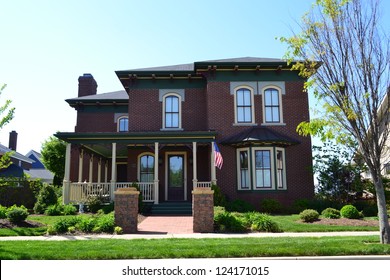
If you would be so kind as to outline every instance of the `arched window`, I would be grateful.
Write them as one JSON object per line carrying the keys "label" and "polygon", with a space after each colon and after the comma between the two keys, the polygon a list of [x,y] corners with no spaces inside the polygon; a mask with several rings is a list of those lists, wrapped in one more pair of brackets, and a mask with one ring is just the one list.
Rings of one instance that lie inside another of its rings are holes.
{"label": "arched window", "polygon": [[128,117],[120,117],[117,122],[118,122],[118,132],[128,132],[129,128]]}
{"label": "arched window", "polygon": [[280,123],[281,121],[281,113],[280,106],[281,102],[280,97],[280,92],[278,89],[274,88],[268,88],[264,90],[264,111],[265,123]]}
{"label": "arched window", "polygon": [[146,155],[141,155],[139,158],[139,181],[142,182],[153,182],[154,180],[154,156],[149,154],[144,154]]}
{"label": "arched window", "polygon": [[164,117],[163,115],[164,120],[163,127],[169,129],[180,129],[181,127],[181,121],[180,108],[181,110],[180,101],[180,96],[179,96],[175,94],[169,94],[164,97],[164,104],[163,102],[164,110]]}
{"label": "arched window", "polygon": [[235,122],[238,123],[253,123],[254,121],[253,94],[251,90],[247,88],[240,88],[235,91],[235,112],[236,118]]}

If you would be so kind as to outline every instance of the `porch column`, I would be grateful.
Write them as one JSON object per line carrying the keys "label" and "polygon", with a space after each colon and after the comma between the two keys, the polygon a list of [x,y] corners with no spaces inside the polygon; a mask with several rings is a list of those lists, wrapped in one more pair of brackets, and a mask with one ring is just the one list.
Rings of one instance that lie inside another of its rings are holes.
{"label": "porch column", "polygon": [[106,158],[105,165],[105,178],[104,176],[105,180],[105,183],[109,182],[108,181],[108,161]]}
{"label": "porch column", "polygon": [[155,142],[155,146],[154,151],[155,149],[154,160],[154,202],[155,204],[159,204],[159,175],[158,177],[159,171],[159,162],[158,164],[159,158],[159,143],[157,142]]}
{"label": "porch column", "polygon": [[197,176],[197,143],[195,142],[193,142],[193,188],[194,190],[197,186],[198,181]]}
{"label": "porch column", "polygon": [[90,157],[89,166],[89,183],[92,184],[93,178],[93,157],[95,156],[91,155]]}
{"label": "porch column", "polygon": [[111,201],[115,200],[114,199],[114,194],[116,182],[116,143],[112,143],[112,166],[111,175],[111,179],[110,184],[111,182],[110,195]]}
{"label": "porch column", "polygon": [[211,167],[211,182],[212,184],[216,184],[216,175],[215,158],[215,149],[214,142],[211,142],[211,163],[210,161]]}
{"label": "porch column", "polygon": [[102,169],[101,171],[102,165],[102,160],[103,159],[99,158],[98,165],[98,174],[97,183],[100,184],[101,182],[101,173]]}
{"label": "porch column", "polygon": [[82,183],[83,179],[82,181],[83,171],[83,164],[84,152],[85,151],[81,150],[79,156],[79,165],[78,178],[78,182],[81,183]]}
{"label": "porch column", "polygon": [[65,167],[63,185],[63,204],[68,204],[70,200],[70,170],[71,150],[71,144],[69,143],[68,142],[66,147],[65,162]]}

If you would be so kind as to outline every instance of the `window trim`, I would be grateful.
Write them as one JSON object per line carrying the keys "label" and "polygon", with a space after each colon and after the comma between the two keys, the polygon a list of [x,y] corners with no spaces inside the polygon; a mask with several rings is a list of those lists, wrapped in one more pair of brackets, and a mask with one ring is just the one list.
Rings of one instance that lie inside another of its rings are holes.
{"label": "window trim", "polygon": [[[254,99],[254,92],[253,88],[250,87],[245,85],[242,85],[235,87],[233,93],[234,91],[234,119],[234,125],[239,126],[253,125],[257,125],[255,122],[255,108]],[[248,90],[250,93],[250,100],[251,104],[250,108],[251,116],[251,121],[249,122],[239,122],[238,119],[238,111],[237,96],[237,92],[243,89]]]}
{"label": "window trim", "polygon": [[[283,115],[282,90],[280,87],[272,84],[265,86],[262,89],[262,106],[263,120],[262,125],[284,125],[283,119]],[[279,106],[278,104],[279,112],[279,120],[278,122],[268,121],[267,123],[266,116],[266,111],[265,94],[267,90],[271,90],[269,89],[273,89],[278,91],[278,98]]]}
{"label": "window trim", "polygon": [[[153,153],[149,152],[145,152],[140,154],[139,154],[137,158],[137,179],[140,183],[141,181],[141,158],[145,156],[152,156],[155,161],[155,155]],[[153,178],[154,176],[154,165],[153,167]],[[154,178],[153,181],[154,183]]]}
{"label": "window trim", "polygon": [[[126,115],[124,115],[117,118],[117,132],[128,132],[129,130],[129,117]],[[127,130],[120,130],[121,119],[122,121],[123,119],[127,119]]]}
{"label": "window trim", "polygon": [[[276,183],[276,189],[279,190],[285,190],[287,189],[286,168],[286,161],[285,150],[284,148],[276,147],[275,150],[275,165]],[[277,160],[277,154],[279,151],[282,152],[282,160],[283,167],[282,175],[283,185],[280,189],[279,187],[279,184],[278,179],[279,181],[278,170],[279,170]]]}
{"label": "window trim", "polygon": [[[172,92],[170,92],[165,94],[164,93],[162,100],[163,100],[162,105],[162,130],[182,130],[182,103],[182,97],[180,94]],[[172,97],[173,96],[178,98],[178,127],[166,127],[166,100],[168,97]]]}
{"label": "window trim", "polygon": [[[269,147],[257,147],[252,149],[252,167],[253,165],[252,172],[253,181],[252,188],[255,190],[261,190],[259,191],[268,190],[275,190],[275,170],[274,149]],[[256,151],[268,151],[270,154],[270,177],[271,183],[270,187],[257,187],[257,183],[256,185],[257,180],[256,163]]]}

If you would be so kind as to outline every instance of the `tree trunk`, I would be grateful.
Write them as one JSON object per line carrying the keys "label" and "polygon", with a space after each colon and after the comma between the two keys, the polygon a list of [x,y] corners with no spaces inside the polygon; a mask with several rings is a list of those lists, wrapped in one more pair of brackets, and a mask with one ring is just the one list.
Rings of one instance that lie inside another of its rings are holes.
{"label": "tree trunk", "polygon": [[375,187],[377,200],[378,212],[379,222],[380,238],[380,242],[383,244],[390,244],[390,229],[387,211],[386,205],[386,201],[385,196],[383,184],[381,177],[379,176],[378,180],[374,180]]}

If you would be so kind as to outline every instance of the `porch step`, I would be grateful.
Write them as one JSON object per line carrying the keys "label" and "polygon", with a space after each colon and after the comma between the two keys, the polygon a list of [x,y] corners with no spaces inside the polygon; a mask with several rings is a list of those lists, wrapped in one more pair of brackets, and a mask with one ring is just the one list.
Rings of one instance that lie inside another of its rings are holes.
{"label": "porch step", "polygon": [[162,202],[164,203],[154,204],[153,205],[151,209],[151,215],[192,215],[192,203],[190,202]]}

